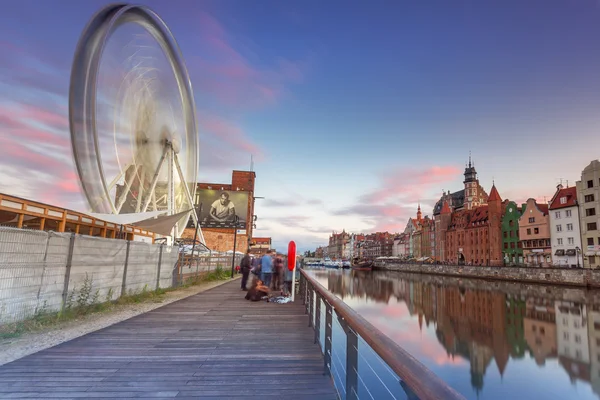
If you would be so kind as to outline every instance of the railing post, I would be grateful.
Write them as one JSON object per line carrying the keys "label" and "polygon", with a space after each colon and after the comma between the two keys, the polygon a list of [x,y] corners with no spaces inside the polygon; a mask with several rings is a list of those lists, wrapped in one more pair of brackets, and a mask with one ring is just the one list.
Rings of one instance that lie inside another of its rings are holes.
{"label": "railing post", "polygon": [[68,294],[70,277],[72,264],[73,253],[74,249],[75,237],[75,233],[72,233],[70,237],[66,267],[64,282],[63,286],[62,301],[61,313],[64,312],[66,305]]}
{"label": "railing post", "polygon": [[315,313],[314,334],[314,341],[315,345],[319,341],[320,337],[320,313],[321,315],[320,309],[321,301],[319,293],[316,293],[316,302]]}
{"label": "railing post", "polygon": [[331,305],[324,299],[326,317],[325,326],[324,351],[324,369],[326,375],[330,375],[331,358],[332,344],[332,314],[333,310]]}
{"label": "railing post", "polygon": [[358,392],[358,336],[350,326],[346,331],[346,340],[347,344],[346,353],[346,400],[358,400],[357,390]]}
{"label": "railing post", "polygon": [[160,286],[160,278],[162,259],[163,249],[164,243],[161,243],[159,250],[159,256],[157,270],[156,290],[158,290]]}
{"label": "railing post", "polygon": [[313,326],[314,308],[314,297],[315,291],[313,286],[311,283],[311,289],[309,293],[309,308],[310,306],[309,313],[309,325],[307,326],[311,327]]}
{"label": "railing post", "polygon": [[126,255],[124,264],[123,275],[121,293],[120,297],[126,294],[126,289],[128,262],[130,250],[130,242],[128,239],[126,242]]}

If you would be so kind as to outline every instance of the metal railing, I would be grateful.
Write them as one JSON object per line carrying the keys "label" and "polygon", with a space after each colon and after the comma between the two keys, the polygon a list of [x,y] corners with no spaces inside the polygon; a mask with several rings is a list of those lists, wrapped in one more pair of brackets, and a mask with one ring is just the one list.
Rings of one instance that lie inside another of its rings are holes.
{"label": "metal railing", "polygon": [[422,400],[445,399],[465,399],[422,364],[325,288],[305,271],[300,269],[300,294],[309,316],[309,325],[315,329],[315,343],[319,343],[324,356],[324,368],[326,373],[330,375],[342,400],[369,399],[418,399]]}

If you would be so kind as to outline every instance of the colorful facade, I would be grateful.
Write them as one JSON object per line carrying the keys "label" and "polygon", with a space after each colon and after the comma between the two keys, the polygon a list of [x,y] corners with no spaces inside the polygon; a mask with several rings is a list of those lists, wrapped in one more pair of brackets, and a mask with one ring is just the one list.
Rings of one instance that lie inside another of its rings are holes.
{"label": "colorful facade", "polygon": [[544,204],[538,204],[535,199],[531,198],[522,207],[523,212],[519,220],[519,235],[523,251],[524,261],[527,266],[540,266],[545,267],[550,266],[552,261],[551,252],[551,245],[550,226],[548,212],[548,205]]}
{"label": "colorful facade", "polygon": [[505,265],[523,264],[523,251],[519,237],[519,219],[521,216],[521,209],[514,201],[510,201],[505,204],[505,211],[502,219],[503,251],[503,257]]}

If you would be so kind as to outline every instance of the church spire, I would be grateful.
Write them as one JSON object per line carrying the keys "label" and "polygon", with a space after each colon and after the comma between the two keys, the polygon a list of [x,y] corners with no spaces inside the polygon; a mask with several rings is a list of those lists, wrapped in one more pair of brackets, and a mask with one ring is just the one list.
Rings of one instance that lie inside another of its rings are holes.
{"label": "church spire", "polygon": [[422,214],[420,206],[420,202],[419,202],[417,214],[417,220],[420,221],[422,220]]}

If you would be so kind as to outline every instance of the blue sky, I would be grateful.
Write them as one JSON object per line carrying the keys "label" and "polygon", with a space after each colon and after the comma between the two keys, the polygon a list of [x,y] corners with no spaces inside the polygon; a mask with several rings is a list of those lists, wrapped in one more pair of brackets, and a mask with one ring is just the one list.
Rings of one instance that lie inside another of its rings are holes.
{"label": "blue sky", "polygon": [[[427,214],[442,190],[459,190],[462,186],[462,170],[471,150],[483,186],[489,191],[493,178],[502,197],[522,202],[529,197],[550,199],[559,177],[573,184],[589,161],[598,158],[600,86],[600,4],[596,1],[374,1],[176,1],[144,1],[164,19],[177,39],[189,69],[197,103],[201,148],[200,181],[229,181],[232,169],[249,169],[250,153],[254,154],[258,196],[267,198],[257,202],[258,236],[271,236],[280,249],[292,238],[302,250],[325,242],[330,231],[401,230],[420,202]],[[0,191],[83,210],[68,146],[67,97],[70,66],[79,35],[92,14],[106,1],[64,1],[56,2],[22,1],[3,4],[0,16],[0,143],[8,155],[0,160]]]}

